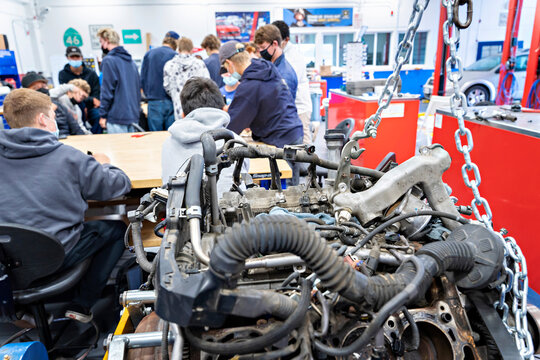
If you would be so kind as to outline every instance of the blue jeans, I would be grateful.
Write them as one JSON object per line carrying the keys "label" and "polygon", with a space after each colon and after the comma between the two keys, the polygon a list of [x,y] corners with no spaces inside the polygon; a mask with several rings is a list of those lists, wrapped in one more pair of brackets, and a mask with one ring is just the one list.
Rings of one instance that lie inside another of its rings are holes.
{"label": "blue jeans", "polygon": [[107,133],[111,134],[120,133],[127,133],[134,132],[134,130],[132,126],[131,125],[127,125],[117,124],[107,122],[106,127],[107,125]]}
{"label": "blue jeans", "polygon": [[120,221],[100,220],[98,221],[90,221],[83,224],[83,229],[79,241],[71,251],[66,256],[63,264],[60,270],[67,269],[83,261],[89,257],[93,257],[91,264],[78,286],[73,302],[88,308],[95,304],[100,297],[102,292],[113,269],[124,251],[124,245],[123,240],[126,229],[126,225]]}
{"label": "blue jeans", "polygon": [[148,101],[148,126],[150,131],[161,131],[166,130],[175,122],[174,115],[174,108],[173,104],[171,100],[165,99],[167,100],[152,100]]}

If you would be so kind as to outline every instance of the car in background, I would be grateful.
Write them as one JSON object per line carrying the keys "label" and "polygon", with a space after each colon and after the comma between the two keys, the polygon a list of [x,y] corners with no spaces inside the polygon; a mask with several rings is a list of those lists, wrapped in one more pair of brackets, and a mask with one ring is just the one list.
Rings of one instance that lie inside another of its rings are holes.
{"label": "car in background", "polygon": [[230,40],[239,39],[241,35],[241,31],[239,27],[229,23],[223,18],[216,19],[216,29],[218,38],[222,40]]}
{"label": "car in background", "polygon": [[[473,106],[479,103],[490,102],[494,102],[497,95],[501,62],[501,54],[480,59],[463,70],[463,77],[459,82],[461,91],[465,94],[469,106]],[[518,100],[522,99],[525,80],[528,57],[528,50],[526,51],[521,51],[517,54],[514,72],[516,79],[516,83],[513,95],[514,100]],[[424,96],[429,99],[433,91],[433,76],[427,80],[423,87]],[[446,81],[446,95],[452,94],[452,84]]]}

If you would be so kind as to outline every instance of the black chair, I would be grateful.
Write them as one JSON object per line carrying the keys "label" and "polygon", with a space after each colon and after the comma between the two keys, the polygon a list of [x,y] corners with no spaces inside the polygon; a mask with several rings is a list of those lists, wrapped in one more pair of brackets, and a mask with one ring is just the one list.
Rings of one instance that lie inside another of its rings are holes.
{"label": "black chair", "polygon": [[14,224],[0,224],[0,322],[11,322],[16,320],[15,308],[30,312],[33,315],[40,340],[49,351],[54,345],[44,306],[52,297],[64,293],[77,285],[90,265],[91,258],[67,270],[58,272],[64,260],[65,254],[63,247],[57,240],[41,230],[26,226]]}

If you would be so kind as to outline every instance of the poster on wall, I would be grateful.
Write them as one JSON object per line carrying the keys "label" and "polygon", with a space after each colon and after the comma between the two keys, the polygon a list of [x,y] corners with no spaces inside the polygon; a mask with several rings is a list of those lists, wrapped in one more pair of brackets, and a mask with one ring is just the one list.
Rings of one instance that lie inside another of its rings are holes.
{"label": "poster on wall", "polygon": [[98,50],[102,48],[101,47],[97,34],[98,31],[103,28],[113,28],[113,24],[103,24],[99,25],[89,25],[89,33],[91,41],[91,45],[92,49]]}
{"label": "poster on wall", "polygon": [[216,24],[216,32],[219,39],[224,42],[232,40],[236,40],[242,42],[247,42],[252,41],[256,30],[260,27],[270,23],[270,12],[215,12]]}
{"label": "poster on wall", "polygon": [[297,8],[295,9],[283,9],[283,20],[291,27],[319,27],[342,26],[353,26],[353,8]]}

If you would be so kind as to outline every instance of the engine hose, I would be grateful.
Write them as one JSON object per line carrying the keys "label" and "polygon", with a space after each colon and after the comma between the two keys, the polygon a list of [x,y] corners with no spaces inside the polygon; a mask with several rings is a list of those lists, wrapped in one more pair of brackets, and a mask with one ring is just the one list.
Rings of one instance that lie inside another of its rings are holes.
{"label": "engine hose", "polygon": [[[185,201],[187,209],[187,219],[194,217],[202,218],[202,214],[200,214],[201,200],[200,202],[202,180],[203,176],[204,160],[202,156],[198,154],[194,154],[191,158],[189,166],[189,173],[186,186],[185,197]],[[199,214],[197,215],[190,212],[190,208],[192,210],[198,210]]]}
{"label": "engine hose", "polygon": [[419,258],[413,256],[407,259],[408,262],[412,262],[415,269],[415,274],[412,280],[402,291],[398,293],[383,306],[359,338],[349,345],[341,348],[337,348],[329,347],[316,339],[313,343],[316,349],[329,355],[337,357],[345,357],[365,347],[381,329],[390,315],[396,312],[413,297],[414,297],[418,287],[420,287],[425,278],[423,265]]}
{"label": "engine hose", "polygon": [[470,222],[463,217],[443,212],[431,210],[424,210],[420,211],[417,211],[413,213],[409,213],[400,215],[388,220],[382,224],[377,227],[361,240],[362,241],[347,253],[352,255],[364,246],[376,235],[389,226],[395,223],[411,217],[424,216],[428,215],[447,218],[454,220],[463,224],[467,224]]}
{"label": "engine hose", "polygon": [[168,342],[169,330],[169,326],[170,328],[169,322],[165,321],[163,325],[162,333],[161,350],[161,360],[169,360],[169,352],[168,348],[169,346]]}
{"label": "engine hose", "polygon": [[238,343],[221,343],[206,341],[197,337],[191,332],[189,328],[185,328],[186,337],[191,345],[201,350],[212,354],[229,355],[239,355],[253,353],[273,344],[287,336],[293,330],[301,326],[305,318],[308,309],[310,305],[311,295],[311,282],[304,280],[302,283],[302,289],[300,299],[296,308],[290,316],[284,321],[283,325],[275,328],[263,335],[259,337]]}
{"label": "engine hose", "polygon": [[141,233],[141,222],[137,221],[131,223],[132,229],[132,239],[137,261],[142,270],[149,273],[152,269],[152,264],[147,258],[144,249]]}
{"label": "engine hose", "polygon": [[416,323],[413,316],[412,315],[405,306],[401,310],[404,316],[407,320],[411,329],[411,337],[412,337],[410,342],[411,344],[407,349],[406,347],[406,351],[417,351],[420,345],[420,338],[418,325]]}
{"label": "engine hose", "polygon": [[[246,158],[267,158],[284,159],[284,150],[277,148],[268,148],[271,153],[265,154],[261,154],[254,146],[250,146],[246,147],[238,147],[229,149],[226,153],[233,162],[243,157]],[[338,163],[319,158],[316,154],[309,154],[303,150],[301,150],[296,152],[295,162],[311,163],[321,167],[336,171],[339,167]],[[356,166],[350,166],[351,173],[370,177],[378,179],[384,175],[383,172],[367,168]]]}
{"label": "engine hose", "polygon": [[164,236],[165,235],[158,230],[160,230],[164,228],[166,225],[167,221],[166,219],[158,223],[154,228],[154,234],[158,237],[163,238]]}
{"label": "engine hose", "polygon": [[[369,277],[356,271],[344,262],[333,250],[307,223],[292,216],[278,215],[271,215],[261,218],[256,218],[248,223],[235,224],[219,237],[210,257],[210,269],[218,278],[231,281],[245,269],[245,260],[253,255],[286,252],[299,256],[321,281],[324,287],[339,294],[352,301],[378,310],[396,294],[404,290],[416,275],[416,271],[410,263],[406,262],[393,274],[383,274]],[[417,254],[426,270],[423,282],[416,289],[416,295],[425,293],[433,277],[441,275],[444,271],[454,271],[467,272],[473,268],[475,251],[469,243],[461,242],[436,242],[424,246]]]}

